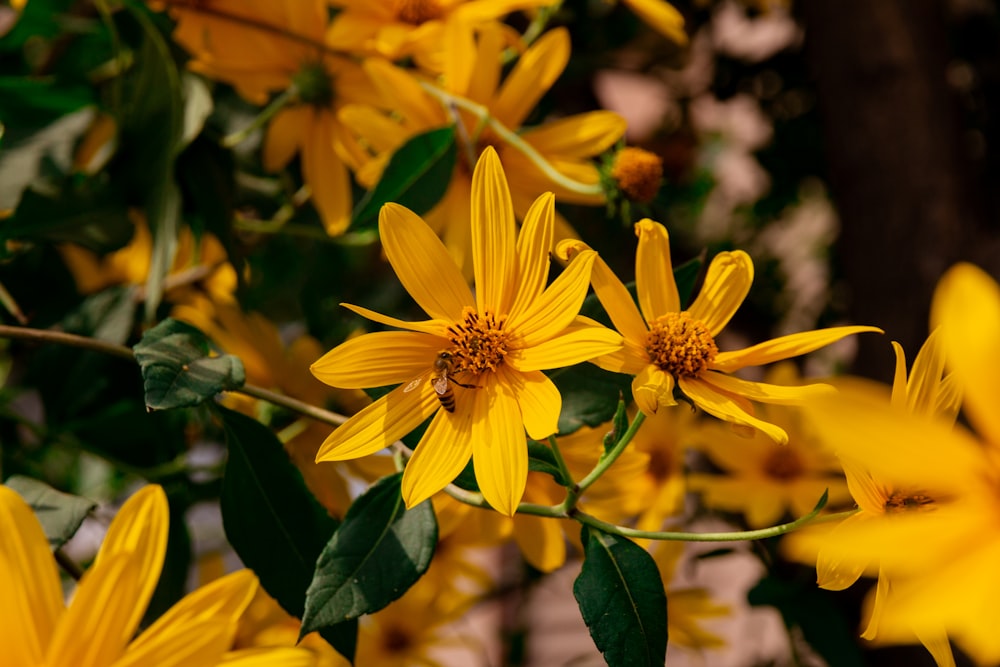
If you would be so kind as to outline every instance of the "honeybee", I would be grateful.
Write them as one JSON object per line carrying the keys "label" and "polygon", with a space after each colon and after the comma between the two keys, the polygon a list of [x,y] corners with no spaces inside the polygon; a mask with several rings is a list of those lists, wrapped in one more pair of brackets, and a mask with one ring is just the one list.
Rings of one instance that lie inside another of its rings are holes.
{"label": "honeybee", "polygon": [[[478,388],[478,386],[459,382],[449,375],[453,370],[453,354],[445,350],[438,353],[433,362],[430,383],[444,409],[449,412],[455,412],[455,395],[450,383],[466,388]],[[411,391],[420,385],[424,378],[423,374],[409,383],[404,390],[404,394]]]}

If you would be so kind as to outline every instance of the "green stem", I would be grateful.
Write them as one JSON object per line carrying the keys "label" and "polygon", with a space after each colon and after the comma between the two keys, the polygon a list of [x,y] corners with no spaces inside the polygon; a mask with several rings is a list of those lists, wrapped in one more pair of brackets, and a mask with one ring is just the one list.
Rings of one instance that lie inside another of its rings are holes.
{"label": "green stem", "polygon": [[548,441],[554,456],[558,468],[563,477],[567,480],[567,487],[572,488],[577,486],[573,479],[572,475],[564,459],[558,446],[557,440],[554,436],[550,435]]}
{"label": "green stem", "polygon": [[521,138],[517,133],[510,130],[497,120],[491,116],[488,108],[464,98],[457,97],[427,82],[421,82],[421,87],[447,107],[453,105],[468,111],[482,120],[502,139],[529,159],[553,182],[570,191],[583,195],[602,195],[603,191],[600,183],[589,184],[581,183],[566,176],[557,170],[532,146]]}
{"label": "green stem", "polygon": [[298,100],[299,94],[298,87],[293,84],[273,99],[254,119],[249,125],[222,138],[221,145],[227,148],[233,148],[248,138],[252,133],[261,128],[274,116],[287,105]]}
{"label": "green stem", "polygon": [[580,496],[610,468],[632,440],[645,419],[645,415],[640,411],[636,415],[626,431],[609,451],[602,457],[591,471],[578,483],[568,491],[567,496],[560,506],[567,514],[575,507]]}
{"label": "green stem", "polygon": [[534,18],[525,31],[522,36],[522,42],[526,45],[532,44],[544,31],[550,18],[561,8],[562,0],[540,8],[539,8]]}

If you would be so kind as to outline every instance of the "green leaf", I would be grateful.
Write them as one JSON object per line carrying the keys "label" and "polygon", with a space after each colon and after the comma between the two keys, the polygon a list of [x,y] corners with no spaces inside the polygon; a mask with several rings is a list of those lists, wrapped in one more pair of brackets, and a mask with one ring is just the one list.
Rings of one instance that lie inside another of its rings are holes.
{"label": "green leaf", "polygon": [[134,327],[137,304],[135,297],[136,286],[114,286],[87,297],[79,306],[62,321],[65,330],[119,345],[124,344],[131,334]]}
{"label": "green leaf", "polygon": [[562,408],[558,424],[560,435],[567,435],[574,432],[583,426],[597,427],[612,419],[616,412],[617,400],[619,396],[625,396],[627,401],[631,399],[631,376],[606,371],[588,363],[578,365],[552,371],[549,376],[559,390],[562,397]]}
{"label": "green leaf", "polygon": [[585,622],[597,647],[610,667],[662,667],[665,661],[667,640],[667,602],[659,572],[653,559],[644,549],[627,539],[591,529],[585,526],[581,536],[585,551],[582,569],[574,584],[574,594]]}
{"label": "green leaf", "polygon": [[[219,408],[224,420],[228,453],[220,501],[224,528],[227,538],[243,562],[256,573],[264,589],[291,615],[302,618],[305,608],[306,591],[312,578],[318,556],[338,525],[308,490],[298,470],[290,461],[281,443],[270,430],[252,418],[224,408]],[[356,621],[322,630],[321,634],[345,657],[353,660]]]}
{"label": "green leaf", "polygon": [[88,514],[96,507],[96,503],[81,497],[63,493],[38,480],[20,475],[13,475],[4,484],[19,493],[33,510],[42,526],[50,545],[54,549],[59,548],[74,535]]}
{"label": "green leaf", "polygon": [[431,209],[444,195],[450,182],[456,159],[456,149],[454,127],[450,126],[428,131],[413,137],[397,150],[390,159],[379,182],[357,205],[352,215],[352,225],[355,229],[374,226],[381,208],[386,202],[395,202],[408,208],[419,215]]}
{"label": "green leaf", "polygon": [[93,89],[82,84],[70,84],[57,82],[51,78],[33,79],[35,78],[0,76],[0,98],[5,102],[0,108],[0,122],[16,127],[41,127],[83,107],[96,103]]}
{"label": "green leaf", "polygon": [[615,414],[612,420],[612,430],[605,435],[603,441],[603,446],[605,455],[609,452],[628,429],[629,423],[627,412],[627,405],[623,398],[619,398]]}
{"label": "green leaf", "polygon": [[557,464],[555,457],[550,447],[545,444],[531,440],[528,441],[529,464],[529,471],[542,472],[551,475],[559,485],[566,486],[569,482],[563,475]]}
{"label": "green leaf", "polygon": [[147,408],[151,410],[165,409],[195,405],[212,398],[219,392],[239,388],[246,380],[241,360],[233,355],[210,356],[209,340],[197,329],[186,323],[168,318],[145,333],[140,341],[133,348],[142,373]]}
{"label": "green leaf", "polygon": [[302,625],[302,634],[377,611],[398,598],[425,572],[431,561],[438,537],[437,524],[430,501],[425,501],[410,510],[405,509],[400,492],[402,473],[382,479],[356,500],[317,561],[315,575],[307,592],[305,614]]}

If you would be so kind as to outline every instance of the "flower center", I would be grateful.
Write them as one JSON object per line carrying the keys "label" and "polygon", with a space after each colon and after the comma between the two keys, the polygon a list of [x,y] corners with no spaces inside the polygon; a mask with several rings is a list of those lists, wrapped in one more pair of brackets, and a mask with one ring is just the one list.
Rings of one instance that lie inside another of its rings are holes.
{"label": "flower center", "polygon": [[391,626],[383,631],[383,645],[386,651],[391,654],[396,654],[403,653],[412,646],[413,642],[411,636],[403,629],[396,626]]}
{"label": "flower center", "polygon": [[303,103],[318,106],[329,106],[333,98],[333,81],[321,63],[307,63],[293,76],[292,80],[298,91],[299,97]]}
{"label": "flower center", "polygon": [[801,476],[805,469],[799,456],[786,445],[774,448],[764,463],[764,472],[768,477],[781,482],[791,481]]}
{"label": "flower center", "polygon": [[438,19],[443,15],[443,11],[438,0],[397,0],[395,4],[395,14],[398,20],[402,22],[417,26],[432,20]]}
{"label": "flower center", "polygon": [[930,510],[935,503],[935,499],[921,492],[906,493],[898,492],[893,492],[886,501],[884,505],[884,509],[886,513],[900,513],[910,511]]}
{"label": "flower center", "polygon": [[491,311],[481,315],[472,308],[466,307],[463,312],[463,321],[448,328],[448,337],[452,343],[453,365],[455,372],[469,372],[477,375],[486,371],[496,371],[503,362],[508,350],[510,336],[504,329],[505,318],[497,318]]}
{"label": "flower center", "polygon": [[694,377],[703,371],[714,359],[718,353],[718,349],[706,325],[700,321],[692,318],[685,312],[668,313],[655,319],[647,336],[645,348],[651,362],[675,377]]}
{"label": "flower center", "polygon": [[675,473],[672,451],[666,451],[662,448],[658,447],[650,451],[647,472],[654,480],[661,482],[668,480]]}
{"label": "flower center", "polygon": [[663,175],[663,167],[661,158],[655,154],[639,148],[631,147],[625,147],[616,154],[611,170],[611,176],[617,183],[619,188],[630,200],[643,203],[649,203],[655,197],[662,183]]}

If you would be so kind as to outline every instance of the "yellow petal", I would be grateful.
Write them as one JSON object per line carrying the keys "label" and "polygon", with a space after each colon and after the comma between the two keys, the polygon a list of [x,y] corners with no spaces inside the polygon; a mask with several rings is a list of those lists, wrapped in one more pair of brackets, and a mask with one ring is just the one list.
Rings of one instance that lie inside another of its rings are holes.
{"label": "yellow petal", "polygon": [[525,215],[517,242],[518,280],[518,289],[510,313],[510,322],[517,321],[522,312],[530,308],[544,291],[549,272],[549,253],[552,246],[554,225],[554,196],[549,192],[538,197]]}
{"label": "yellow petal", "polygon": [[721,332],[740,306],[748,293],[753,279],[753,265],[751,259],[744,251],[720,252],[710,263],[702,289],[687,312],[691,317],[704,323],[715,337]]}
{"label": "yellow petal", "polygon": [[63,596],[58,574],[44,533],[32,510],[16,491],[5,486],[0,486],[0,559],[0,642],[6,660],[18,665],[33,665],[42,664],[45,649],[63,612]]}
{"label": "yellow petal", "polygon": [[502,166],[494,149],[489,145],[481,155],[475,167],[472,182],[472,224],[471,233],[477,309],[479,313],[492,312],[499,315],[508,313],[513,300],[517,267],[515,253],[515,220],[509,191]]}
{"label": "yellow petal", "polygon": [[667,231],[664,226],[647,218],[634,225],[639,240],[636,258],[636,286],[640,306],[646,322],[650,322],[663,314],[680,312],[680,306],[677,287],[674,279]]}
{"label": "yellow petal", "polygon": [[453,20],[445,22],[441,47],[443,51],[444,68],[443,73],[444,79],[451,90],[467,91],[474,69],[474,57],[476,46],[473,37],[472,25],[462,21]]}
{"label": "yellow petal", "polygon": [[684,19],[680,12],[670,4],[662,0],[622,0],[643,22],[661,34],[681,45],[687,44],[687,36],[684,30]]}
{"label": "yellow petal", "polygon": [[635,375],[642,371],[650,362],[644,349],[634,345],[626,339],[622,348],[614,352],[595,357],[589,361],[600,368],[613,372]]}
{"label": "yellow petal", "polygon": [[146,667],[152,665],[159,667],[216,667],[225,653],[230,648],[235,628],[235,622],[219,619],[207,619],[201,623],[172,628],[167,632],[158,633],[155,641],[146,641],[141,644],[133,644],[122,658],[114,663],[114,667]]}
{"label": "yellow petal", "polygon": [[679,381],[680,388],[692,401],[706,412],[720,419],[736,424],[751,427],[761,431],[780,444],[787,444],[788,436],[784,430],[777,426],[761,420],[747,413],[739,403],[732,397],[698,378],[689,378],[681,377]]}
{"label": "yellow petal", "polygon": [[492,101],[498,86],[501,72],[501,55],[505,46],[505,39],[502,27],[493,22],[482,24],[478,33],[478,42],[472,58],[474,65],[474,75],[465,82],[466,88],[459,87],[446,80],[447,89],[454,94],[464,94],[469,100],[488,106]]}
{"label": "yellow petal", "polygon": [[[831,549],[821,548],[817,560],[817,582],[820,587],[829,590],[843,590],[854,584],[871,564],[865,559],[845,559],[843,555]],[[826,537],[826,543],[835,542],[850,539],[849,535],[856,525],[868,521],[870,517],[864,514],[857,514],[849,517],[832,529]]]}
{"label": "yellow petal", "polygon": [[673,377],[652,364],[647,364],[634,378],[632,384],[633,396],[640,410],[647,415],[654,415],[660,407],[667,407],[676,405],[673,394],[675,382]]}
{"label": "yellow petal", "polygon": [[884,513],[885,506],[889,496],[888,490],[876,481],[864,466],[854,459],[849,459],[841,462],[851,495],[861,510],[873,516]]}
{"label": "yellow petal", "polygon": [[[645,346],[648,329],[632,297],[625,286],[599,256],[591,269],[591,283],[598,298],[618,331],[631,343],[640,347]],[[583,241],[567,240],[560,243],[557,249],[557,256],[565,260],[590,248]]]}
{"label": "yellow petal", "polygon": [[431,370],[437,353],[449,345],[447,339],[410,332],[379,332],[364,335],[349,340],[328,352],[310,366],[310,370],[317,379],[331,386],[352,389],[386,386],[408,381]]}
{"label": "yellow petal", "polygon": [[515,350],[508,354],[506,361],[516,370],[524,372],[566,367],[616,351],[622,344],[622,338],[615,332],[600,326],[579,326],[573,325],[563,330],[563,332],[531,347]]}
{"label": "yellow petal", "polygon": [[402,483],[402,495],[407,508],[412,508],[437,493],[458,476],[467,464],[472,453],[471,439],[475,397],[464,391],[462,396],[456,396],[456,408],[454,414],[441,409],[431,422],[405,468]]}
{"label": "yellow petal", "polygon": [[623,136],[627,127],[626,120],[616,113],[602,110],[578,114],[550,121],[525,131],[521,136],[543,155],[556,155],[564,159],[583,159],[592,157],[601,153],[608,149]]}
{"label": "yellow petal", "polygon": [[488,375],[483,387],[473,393],[476,399],[472,424],[472,438],[473,458],[476,478],[484,497],[497,512],[507,516],[513,516],[524,492],[528,469],[527,446],[523,423],[516,397],[510,387],[499,381],[496,375]]}
{"label": "yellow petal", "polygon": [[814,384],[793,386],[784,386],[744,380],[734,376],[711,371],[706,371],[699,375],[699,379],[720,389],[725,392],[741,396],[753,401],[783,405],[799,405],[813,397],[834,393],[835,389],[830,385],[818,383]]}
{"label": "yellow petal", "polygon": [[263,164],[266,171],[273,172],[282,169],[289,163],[299,149],[302,138],[303,130],[307,125],[310,117],[310,112],[306,106],[293,106],[281,110],[270,122],[265,133],[263,149]]}
{"label": "yellow petal", "polygon": [[974,426],[994,446],[1000,446],[1000,412],[996,408],[996,400],[1000,393],[1000,286],[987,274],[973,265],[963,263],[952,267],[941,279],[935,291],[931,312],[932,326],[941,328],[942,342],[949,366],[955,374],[964,395],[964,408]]}
{"label": "yellow petal", "polygon": [[363,307],[345,303],[341,303],[340,305],[372,321],[389,326],[420,333],[443,337],[447,336],[447,330],[450,322],[441,320],[431,320],[420,322],[409,322],[375,312]]}
{"label": "yellow petal", "polygon": [[290,647],[265,647],[267,648],[244,649],[226,654],[222,661],[218,663],[218,667],[315,667],[317,663],[317,656],[315,652],[304,648]]}
{"label": "yellow petal", "polygon": [[403,144],[409,138],[410,134],[406,127],[398,121],[367,105],[353,104],[341,107],[337,112],[337,118],[340,124],[347,127],[354,133],[361,136],[368,145],[378,153],[392,151]]}
{"label": "yellow petal", "polygon": [[123,634],[123,641],[131,637],[142,617],[159,579],[166,550],[169,527],[169,509],[165,493],[159,485],[148,485],[137,492],[126,501],[111,524],[95,560],[95,566],[111,555],[121,553],[128,554],[138,568],[138,588],[134,598],[130,600],[131,616],[121,621],[120,630]]}
{"label": "yellow petal", "polygon": [[726,372],[733,372],[745,367],[764,365],[776,361],[807,353],[833,343],[849,335],[865,332],[883,333],[881,329],[868,326],[847,326],[830,328],[792,334],[773,339],[741,350],[720,352],[710,366],[711,369]]}
{"label": "yellow petal", "polygon": [[421,383],[415,388],[406,393],[407,385],[402,385],[363,409],[334,431],[321,445],[316,458],[317,462],[355,459],[374,453],[392,444],[412,430],[441,407],[440,401],[429,383]]}
{"label": "yellow petal", "polygon": [[445,125],[446,121],[438,104],[421,88],[419,81],[408,72],[380,58],[367,58],[363,64],[363,68],[384,98],[404,116],[404,122],[414,129],[428,129]]}
{"label": "yellow petal", "polygon": [[335,149],[334,131],[332,125],[336,122],[331,111],[314,112],[311,124],[307,128],[308,135],[302,146],[302,168],[304,181],[310,187],[312,200],[322,219],[324,227],[329,235],[336,236],[344,232],[350,223],[351,200],[350,181],[347,169]]}
{"label": "yellow petal", "polygon": [[512,388],[520,410],[525,430],[532,439],[541,441],[558,431],[558,420],[561,409],[561,396],[558,389],[551,380],[539,371],[519,372],[501,368],[500,381],[506,383]]}
{"label": "yellow petal", "polygon": [[901,345],[895,341],[891,341],[895,356],[895,367],[891,393],[891,402],[894,407],[905,408],[907,400],[907,370],[905,357],[905,353]]}
{"label": "yellow petal", "polygon": [[[931,414],[936,406],[945,366],[944,352],[941,346],[940,329],[935,329],[929,336],[919,351],[914,361],[907,384],[907,407],[913,412],[925,414]],[[1000,352],[1000,345],[996,348]]]}
{"label": "yellow petal", "polygon": [[[868,618],[867,626],[860,636],[864,639],[871,641],[876,639],[880,619],[889,595],[890,587],[889,579],[885,574],[880,571],[875,591],[874,599],[871,605],[865,605]],[[869,594],[866,604],[871,597],[871,591]]]}
{"label": "yellow petal", "polygon": [[914,630],[914,633],[920,642],[928,651],[932,655],[937,667],[956,667],[956,663],[948,637],[942,628],[939,632],[931,632]]}
{"label": "yellow petal", "polygon": [[545,573],[553,572],[564,564],[566,559],[566,545],[562,530],[556,521],[547,518],[520,514],[516,514],[513,519],[514,523],[514,537],[526,561],[539,571]]}
{"label": "yellow petal", "polygon": [[522,55],[502,85],[491,108],[494,117],[507,127],[513,129],[518,128],[538,102],[564,70],[569,59],[570,51],[570,40],[568,31],[564,28],[560,27],[548,31]]}
{"label": "yellow petal", "polygon": [[464,307],[473,305],[473,296],[460,271],[440,240],[421,218],[405,207],[389,202],[382,207],[379,218],[380,236],[388,259],[405,289],[431,318],[455,321],[461,320]]}
{"label": "yellow petal", "polygon": [[506,324],[519,338],[519,346],[527,348],[542,343],[563,332],[574,320],[578,315],[589,287],[591,271],[596,255],[595,251],[584,251],[575,257],[571,262],[548,288],[525,305],[525,310],[520,313],[513,313]]}

